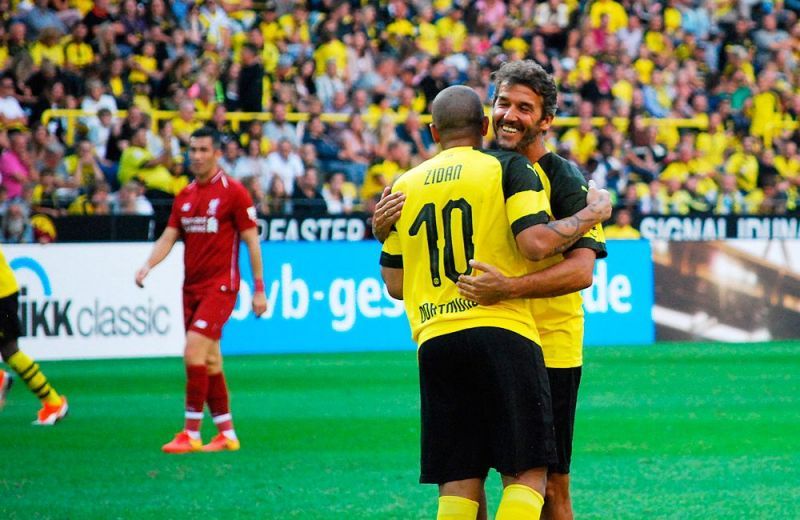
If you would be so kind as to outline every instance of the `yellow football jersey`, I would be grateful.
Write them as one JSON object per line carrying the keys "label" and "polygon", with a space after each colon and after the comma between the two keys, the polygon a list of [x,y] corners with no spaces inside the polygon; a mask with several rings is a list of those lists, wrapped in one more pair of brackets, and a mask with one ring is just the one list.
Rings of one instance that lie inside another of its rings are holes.
{"label": "yellow football jersey", "polygon": [[0,250],[0,298],[6,297],[20,290],[13,272],[1,249]]}
{"label": "yellow football jersey", "polygon": [[445,150],[399,177],[392,190],[407,194],[403,212],[383,247],[381,266],[404,269],[403,296],[414,339],[419,345],[436,336],[476,327],[501,327],[540,343],[526,299],[508,300],[491,306],[483,306],[459,296],[456,283],[460,274],[472,274],[469,259],[477,259],[496,266],[508,276],[521,276],[528,272],[528,263],[517,248],[515,235],[531,226],[548,222],[550,209],[548,200],[541,183],[527,159],[513,152],[480,150],[469,147],[456,147]]}
{"label": "yellow football jersey", "polygon": [[[582,351],[584,326],[582,302],[582,295],[578,292],[555,297],[530,299],[531,312],[539,332],[546,366],[550,368],[570,368],[582,365]],[[553,153],[547,153],[534,166],[540,178],[552,209],[552,214],[555,219],[562,219],[571,216],[586,206],[587,183],[579,170],[567,160]],[[574,244],[570,249],[583,248],[593,249],[599,259],[607,256],[602,226],[598,224]],[[559,254],[532,264],[531,272],[537,272],[563,261],[565,256]]]}

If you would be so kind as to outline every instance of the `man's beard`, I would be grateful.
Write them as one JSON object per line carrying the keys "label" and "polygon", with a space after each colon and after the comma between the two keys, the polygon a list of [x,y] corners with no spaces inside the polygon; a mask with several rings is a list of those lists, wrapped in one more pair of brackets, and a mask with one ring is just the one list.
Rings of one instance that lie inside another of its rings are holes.
{"label": "man's beard", "polygon": [[[519,153],[524,154],[528,146],[534,142],[543,133],[535,128],[526,128],[523,133],[518,143],[511,148],[503,145],[502,141],[498,137],[497,142],[498,146],[504,150],[515,151]],[[494,127],[495,136],[499,135],[498,129],[502,126],[502,121]],[[537,126],[541,121],[541,120],[536,122]]]}

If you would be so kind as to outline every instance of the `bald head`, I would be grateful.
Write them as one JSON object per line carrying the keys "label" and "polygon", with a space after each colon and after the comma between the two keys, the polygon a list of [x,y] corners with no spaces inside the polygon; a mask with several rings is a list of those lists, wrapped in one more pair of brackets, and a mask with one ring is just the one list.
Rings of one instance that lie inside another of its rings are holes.
{"label": "bald head", "polygon": [[441,91],[434,99],[432,105],[432,114],[433,122],[438,132],[443,139],[447,136],[454,135],[468,135],[473,134],[482,135],[482,129],[484,118],[483,106],[479,96],[473,89],[465,86],[451,86]]}

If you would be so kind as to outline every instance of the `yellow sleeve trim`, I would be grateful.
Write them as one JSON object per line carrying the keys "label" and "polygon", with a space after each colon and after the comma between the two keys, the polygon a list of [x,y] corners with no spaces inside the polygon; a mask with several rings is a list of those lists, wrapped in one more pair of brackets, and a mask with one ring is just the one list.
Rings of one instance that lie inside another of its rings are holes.
{"label": "yellow sleeve trim", "polygon": [[528,190],[516,193],[506,200],[506,211],[508,216],[509,222],[514,222],[526,216],[544,212],[550,217],[552,213],[549,202],[545,191],[536,191]]}

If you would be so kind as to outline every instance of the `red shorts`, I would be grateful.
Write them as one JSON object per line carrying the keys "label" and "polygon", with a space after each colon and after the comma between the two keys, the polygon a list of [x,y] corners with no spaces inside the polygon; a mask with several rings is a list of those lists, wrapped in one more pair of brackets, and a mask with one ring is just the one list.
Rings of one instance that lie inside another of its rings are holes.
{"label": "red shorts", "polygon": [[217,340],[221,338],[223,327],[235,307],[237,292],[225,292],[212,290],[199,292],[183,292],[184,323],[186,332],[193,331],[212,339]]}

